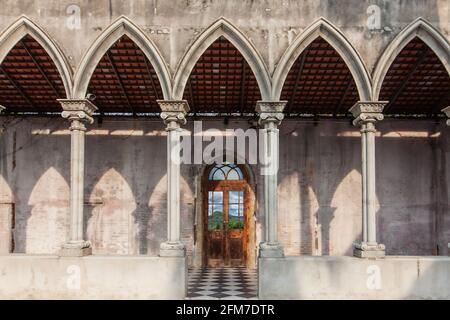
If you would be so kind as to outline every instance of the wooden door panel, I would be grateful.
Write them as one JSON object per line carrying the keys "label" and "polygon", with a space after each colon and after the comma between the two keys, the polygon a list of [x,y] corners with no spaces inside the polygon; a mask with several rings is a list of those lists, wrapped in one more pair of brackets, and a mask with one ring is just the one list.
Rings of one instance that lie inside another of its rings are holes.
{"label": "wooden door panel", "polygon": [[230,246],[229,244],[230,252],[230,259],[235,259],[242,260],[243,258],[243,245],[242,238],[238,237],[236,238],[229,238],[229,240]]}
{"label": "wooden door panel", "polygon": [[[205,261],[208,266],[213,267],[226,265],[230,266],[245,266],[247,254],[249,211],[248,200],[249,202],[248,184],[246,180],[230,181],[226,180],[216,181],[212,181],[208,180],[204,190],[205,194],[204,201],[204,213],[205,221],[204,225],[205,235]],[[219,192],[223,196],[218,203],[214,199]],[[216,206],[220,201],[220,207]]]}
{"label": "wooden door panel", "polygon": [[208,267],[215,267],[222,266],[224,263],[223,259],[224,255],[224,245],[223,247],[224,240],[223,231],[209,231],[208,242]]}

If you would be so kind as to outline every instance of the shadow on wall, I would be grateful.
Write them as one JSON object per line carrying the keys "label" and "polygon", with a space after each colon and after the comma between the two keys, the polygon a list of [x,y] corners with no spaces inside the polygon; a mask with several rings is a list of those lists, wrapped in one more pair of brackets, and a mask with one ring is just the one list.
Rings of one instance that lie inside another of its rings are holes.
{"label": "shadow on wall", "polygon": [[58,252],[62,245],[66,240],[68,229],[68,220],[70,209],[70,188],[68,183],[58,171],[51,166],[39,179],[36,183],[31,193],[28,204],[30,209],[30,214],[26,222],[26,239],[24,251],[35,253],[53,253]]}
{"label": "shadow on wall", "polygon": [[[361,177],[360,173],[361,161],[360,138],[358,129],[346,124],[332,124],[324,122],[316,125],[305,123],[293,125],[285,122],[281,130],[279,187],[280,239],[285,247],[287,255],[352,255],[352,243],[361,236]],[[386,244],[388,255],[435,255],[437,245],[441,255],[445,255],[450,225],[448,198],[448,163],[446,155],[449,148],[447,134],[449,128],[443,123],[438,124],[428,121],[418,122],[412,130],[408,122],[396,121],[384,121],[377,126],[380,132],[377,138],[377,199],[379,204],[378,217],[378,233],[380,242]],[[413,176],[415,184],[410,184]],[[424,235],[418,239],[417,234]]]}
{"label": "shadow on wall", "polygon": [[103,174],[94,187],[89,198],[86,214],[89,218],[86,229],[87,239],[91,241],[93,250],[93,254],[137,254],[137,244],[136,242],[138,225],[135,220],[134,215],[137,205],[131,189],[126,180],[113,167]]}
{"label": "shadow on wall", "polygon": [[12,242],[12,231],[13,225],[14,201],[12,192],[9,186],[1,174],[0,176],[0,254],[4,254],[8,253],[13,249],[14,245]]}
{"label": "shadow on wall", "polygon": [[[285,121],[281,127],[280,150],[280,237],[288,255],[311,254],[334,255],[351,255],[351,242],[360,235],[360,139],[358,130],[348,123],[322,122],[318,124]],[[435,254],[437,242],[441,254],[445,254],[450,232],[448,181],[450,172],[448,157],[450,146],[448,135],[450,129],[442,123],[438,125],[429,121],[416,121],[413,126],[406,121],[384,121],[377,126],[381,135],[377,140],[377,195],[381,206],[378,214],[380,241],[386,245],[388,254],[421,255]],[[86,230],[101,252],[113,254],[158,254],[160,242],[166,240],[166,143],[164,136],[133,136],[119,137],[88,132],[86,144]],[[69,159],[70,143],[68,134],[31,134],[37,129],[44,132],[47,126],[45,121],[32,120],[33,125],[24,122],[8,131],[1,146],[7,151],[13,150],[13,131],[17,131],[16,152],[7,153],[6,161],[2,161],[1,172],[5,184],[13,191],[16,210],[16,225],[14,230],[15,252],[40,253],[55,253],[58,248],[48,244],[48,235],[55,237],[55,243],[63,242],[68,222]],[[186,179],[182,184],[182,237],[190,251],[193,240],[193,197],[194,184],[189,174],[191,166],[183,165],[182,172]],[[262,188],[258,188],[258,204],[262,204]],[[153,126],[143,132],[159,131]],[[33,143],[21,148],[32,137]],[[119,123],[126,129],[130,122]],[[411,176],[417,183],[411,184]],[[424,235],[417,240],[416,234]]]}
{"label": "shadow on wall", "polygon": [[[148,255],[159,255],[160,242],[167,240],[167,175],[165,174],[159,181],[154,188],[149,201],[148,206],[149,210],[147,227],[146,231],[148,246]],[[181,205],[180,209],[181,213],[181,237],[187,248],[187,255],[191,256],[193,244],[194,230],[193,226],[194,218],[193,220],[194,209],[193,205],[194,195],[191,188],[184,177],[181,177],[180,185],[181,193]]]}
{"label": "shadow on wall", "polygon": [[[339,136],[339,132],[343,130],[359,133],[346,123],[329,125],[325,123],[318,125],[311,123],[293,124],[285,122],[285,126],[281,128],[280,159],[280,216],[284,217],[284,223],[280,229],[285,235],[286,254],[297,255],[352,255],[352,243],[361,231],[360,205],[360,162],[359,137],[351,138]],[[290,228],[290,232],[283,232],[283,228]],[[289,181],[290,187],[284,186],[285,181]],[[295,212],[301,213],[295,217]],[[295,203],[293,211],[292,203]]]}
{"label": "shadow on wall", "polygon": [[447,245],[450,241],[449,234],[450,227],[449,214],[450,213],[448,184],[450,180],[448,172],[450,164],[447,159],[450,147],[448,139],[450,128],[443,123],[417,123],[415,131],[409,130],[405,124],[392,122],[382,122],[378,127],[383,136],[382,140],[377,139],[377,194],[380,200],[381,206],[378,217],[378,232],[381,243],[386,244],[386,253],[390,255],[447,255]]}

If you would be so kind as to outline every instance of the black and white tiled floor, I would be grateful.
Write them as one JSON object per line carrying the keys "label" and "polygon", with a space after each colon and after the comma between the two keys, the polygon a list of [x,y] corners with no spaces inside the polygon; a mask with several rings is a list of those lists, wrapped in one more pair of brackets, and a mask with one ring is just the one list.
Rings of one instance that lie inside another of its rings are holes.
{"label": "black and white tiled floor", "polygon": [[197,299],[201,300],[212,299],[238,299],[250,299],[257,300],[257,274],[256,270],[249,270],[244,267],[224,267],[222,268],[201,268],[189,269],[188,282],[188,292],[187,299]]}

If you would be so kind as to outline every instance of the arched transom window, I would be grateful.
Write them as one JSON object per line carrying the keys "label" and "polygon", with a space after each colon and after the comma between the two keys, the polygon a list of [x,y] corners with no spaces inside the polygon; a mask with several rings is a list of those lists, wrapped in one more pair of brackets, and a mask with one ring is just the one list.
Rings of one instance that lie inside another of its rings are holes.
{"label": "arched transom window", "polygon": [[209,176],[209,180],[217,181],[228,180],[243,180],[244,178],[242,171],[239,167],[233,164],[218,164],[211,169]]}

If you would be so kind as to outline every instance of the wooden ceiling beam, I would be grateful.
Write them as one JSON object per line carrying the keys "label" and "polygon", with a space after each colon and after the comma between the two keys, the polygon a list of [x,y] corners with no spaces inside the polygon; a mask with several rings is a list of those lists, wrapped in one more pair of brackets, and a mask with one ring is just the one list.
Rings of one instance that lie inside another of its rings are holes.
{"label": "wooden ceiling beam", "polygon": [[38,70],[50,86],[54,92],[56,94],[57,98],[61,98],[61,96],[59,93],[57,89],[52,82],[48,77],[46,73],[41,66],[34,56],[30,49],[27,47],[26,43],[22,40],[21,39],[19,43],[23,46],[27,53],[31,58],[33,62],[36,66]]}
{"label": "wooden ceiling beam", "polygon": [[428,52],[426,49],[422,49],[424,50],[420,51],[419,55],[416,61],[412,66],[409,71],[399,88],[391,98],[388,103],[385,107],[383,111],[384,112],[386,113],[395,103],[399,97],[402,93],[411,78],[418,69],[420,65],[425,59],[427,56]]}
{"label": "wooden ceiling beam", "polygon": [[29,106],[34,108],[35,106],[31,99],[23,89],[7,72],[1,65],[0,67],[0,72],[4,74],[4,75],[8,80],[16,89],[18,92],[22,97],[29,105]]}
{"label": "wooden ceiling beam", "polygon": [[132,105],[131,104],[128,96],[122,81],[113,61],[113,60],[109,51],[107,51],[106,54],[106,56],[112,68],[113,72],[115,75],[118,83],[123,95],[125,98],[128,106],[133,114],[134,115],[135,115],[135,111]]}

